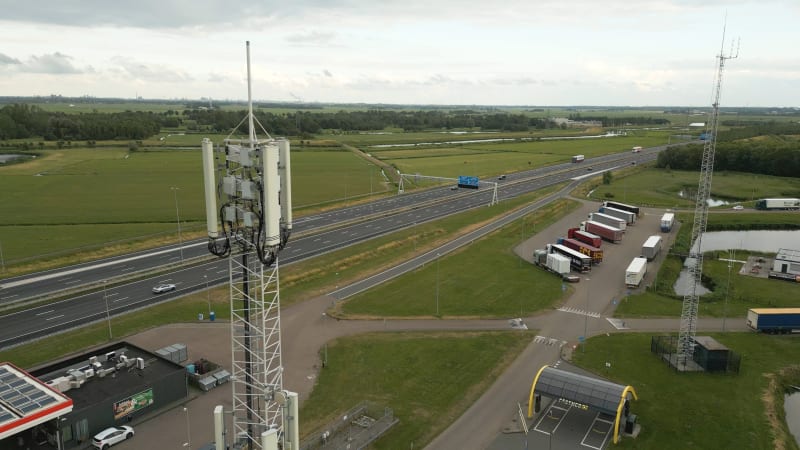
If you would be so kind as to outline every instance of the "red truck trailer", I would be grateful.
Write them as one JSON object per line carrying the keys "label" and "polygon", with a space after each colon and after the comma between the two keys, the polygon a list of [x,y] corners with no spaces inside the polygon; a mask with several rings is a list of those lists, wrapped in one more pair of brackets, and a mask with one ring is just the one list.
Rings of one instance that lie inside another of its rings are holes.
{"label": "red truck trailer", "polygon": [[603,250],[575,239],[567,238],[559,238],[557,243],[565,246],[579,252],[592,258],[592,264],[600,264],[603,260]]}
{"label": "red truck trailer", "polygon": [[621,229],[610,226],[589,220],[587,221],[581,222],[581,231],[586,231],[590,233],[595,234],[610,242],[617,243],[622,240],[623,232]]}
{"label": "red truck trailer", "polygon": [[595,234],[588,232],[579,230],[581,228],[569,228],[568,231],[568,237],[585,243],[597,248],[601,248],[602,241],[601,237]]}

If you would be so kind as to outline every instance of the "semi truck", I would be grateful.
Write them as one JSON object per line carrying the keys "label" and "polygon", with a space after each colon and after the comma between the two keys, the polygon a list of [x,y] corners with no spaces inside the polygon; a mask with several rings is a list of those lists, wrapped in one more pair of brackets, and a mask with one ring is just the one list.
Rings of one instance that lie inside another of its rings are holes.
{"label": "semi truck", "polygon": [[598,264],[603,261],[603,250],[572,238],[559,238],[557,243],[565,246],[579,252],[592,258],[592,264]]}
{"label": "semi truck", "polygon": [[627,211],[632,212],[638,216],[640,215],[640,208],[635,206],[619,202],[611,201],[604,201],[602,206],[607,207],[624,210]]}
{"label": "semi truck", "polygon": [[557,253],[570,259],[571,267],[580,272],[586,272],[591,270],[592,258],[579,252],[559,244],[548,244],[547,249],[548,253]]}
{"label": "semi truck", "polygon": [[800,330],[800,308],[754,308],[748,310],[746,322],[747,326],[753,330],[771,334],[781,334],[790,333],[795,330]]}
{"label": "semi truck", "polygon": [[599,212],[602,213],[617,217],[622,218],[626,220],[627,225],[631,225],[635,223],[637,216],[636,214],[632,212],[611,207],[602,206],[599,208]]}
{"label": "semi truck", "polygon": [[662,217],[660,223],[660,228],[662,232],[670,232],[674,224],[675,218],[674,213],[665,213]]}
{"label": "semi truck", "polygon": [[595,234],[585,231],[583,231],[579,228],[569,228],[568,231],[567,236],[572,239],[575,239],[588,244],[592,246],[597,248],[601,248],[602,242],[602,238]]}
{"label": "semi truck", "polygon": [[642,256],[646,258],[648,261],[652,261],[656,257],[660,251],[662,246],[662,241],[661,236],[653,235],[648,238],[645,242],[642,247]]}
{"label": "semi truck", "polygon": [[585,159],[584,155],[575,155],[573,156],[572,157],[572,163],[576,163],[583,162]]}
{"label": "semi truck", "polygon": [[791,210],[800,209],[800,199],[794,198],[767,198],[756,201],[755,208],[761,210]]}
{"label": "semi truck", "polygon": [[638,257],[633,259],[627,268],[625,274],[625,285],[630,288],[635,288],[640,285],[647,270],[647,258]]}
{"label": "semi truck", "polygon": [[590,220],[588,221],[581,222],[581,231],[585,231],[597,235],[610,242],[617,243],[622,241],[623,231],[618,228],[610,226]]}
{"label": "semi truck", "polygon": [[589,220],[602,223],[606,225],[614,227],[619,229],[625,231],[627,227],[627,223],[625,219],[614,216],[608,214],[600,213],[593,213],[595,212],[589,214]]}

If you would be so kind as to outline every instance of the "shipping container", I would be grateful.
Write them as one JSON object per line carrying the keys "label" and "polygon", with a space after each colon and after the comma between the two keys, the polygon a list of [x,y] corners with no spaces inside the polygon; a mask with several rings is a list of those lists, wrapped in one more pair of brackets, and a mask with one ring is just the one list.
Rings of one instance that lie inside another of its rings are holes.
{"label": "shipping container", "polygon": [[766,333],[779,334],[790,333],[795,330],[800,330],[800,308],[755,308],[748,310],[746,323],[749,328]]}
{"label": "shipping container", "polygon": [[588,218],[591,221],[602,223],[606,225],[614,227],[619,229],[625,231],[627,227],[627,223],[625,219],[617,217],[611,215],[597,212],[599,213],[590,213]]}
{"label": "shipping container", "polygon": [[661,236],[653,235],[648,238],[643,245],[642,250],[642,256],[646,258],[648,261],[652,261],[656,257],[660,251],[662,246],[662,241]]}
{"label": "shipping container", "polygon": [[647,270],[647,259],[645,258],[638,257],[633,259],[627,268],[625,274],[625,285],[630,288],[635,288],[639,286]]}
{"label": "shipping container", "polygon": [[585,231],[597,235],[610,242],[619,243],[622,239],[623,231],[617,228],[589,220],[581,223],[581,231]]}

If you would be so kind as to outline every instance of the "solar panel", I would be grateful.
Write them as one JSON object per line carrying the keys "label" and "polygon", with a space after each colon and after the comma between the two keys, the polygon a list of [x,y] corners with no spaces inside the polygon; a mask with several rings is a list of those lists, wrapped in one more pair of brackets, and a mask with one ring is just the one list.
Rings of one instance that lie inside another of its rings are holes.
{"label": "solar panel", "polygon": [[27,384],[27,381],[23,379],[17,378],[18,379],[12,381],[8,383],[8,385],[14,388],[16,388],[24,385]]}
{"label": "solar panel", "polygon": [[3,409],[1,410],[0,411],[0,423],[4,422],[11,419],[15,418],[15,416],[9,412],[4,409]]}
{"label": "solar panel", "polygon": [[44,406],[57,401],[53,397],[47,396],[47,397],[41,400],[38,400],[38,403],[42,406]]}
{"label": "solar panel", "polygon": [[23,413],[27,414],[27,413],[38,409],[42,406],[36,403],[26,403],[28,404],[22,406],[19,408]]}

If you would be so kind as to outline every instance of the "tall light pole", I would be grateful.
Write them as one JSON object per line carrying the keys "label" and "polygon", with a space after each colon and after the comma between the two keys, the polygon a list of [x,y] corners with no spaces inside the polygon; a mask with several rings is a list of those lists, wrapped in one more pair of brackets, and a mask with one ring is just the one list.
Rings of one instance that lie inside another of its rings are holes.
{"label": "tall light pole", "polygon": [[103,284],[103,296],[105,303],[109,333],[109,340],[113,339],[113,338],[110,319],[110,313],[107,296],[106,293],[106,283],[107,283],[104,279]]}
{"label": "tall light pole", "polygon": [[183,407],[183,413],[184,411],[186,417],[187,437],[187,442],[183,443],[183,447],[191,448],[190,427],[190,425],[189,412],[187,407]]}
{"label": "tall light pole", "polygon": [[212,312],[211,307],[210,295],[210,291],[208,287],[208,279],[207,275],[204,275],[205,282],[206,284],[207,298],[209,310],[209,318],[211,313]]}
{"label": "tall light pole", "polygon": [[583,340],[582,351],[585,352],[585,343],[587,339],[588,327],[589,302],[590,288],[588,284],[591,278],[586,278],[585,280],[587,284],[586,289],[586,301],[585,320]]}
{"label": "tall light pole", "polygon": [[2,272],[5,272],[4,258],[3,256],[2,247],[2,243],[0,243],[0,267],[2,268]]}
{"label": "tall light pole", "polygon": [[436,264],[436,299],[435,297],[436,303],[436,316],[439,316],[439,259],[440,255],[441,254],[437,253]]}
{"label": "tall light pole", "polygon": [[180,250],[180,256],[182,262],[183,260],[183,255],[182,240],[180,222],[179,208],[178,206],[177,191],[180,189],[177,187],[170,187],[174,194],[176,210],[177,226],[179,242]]}

